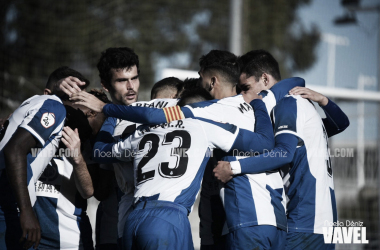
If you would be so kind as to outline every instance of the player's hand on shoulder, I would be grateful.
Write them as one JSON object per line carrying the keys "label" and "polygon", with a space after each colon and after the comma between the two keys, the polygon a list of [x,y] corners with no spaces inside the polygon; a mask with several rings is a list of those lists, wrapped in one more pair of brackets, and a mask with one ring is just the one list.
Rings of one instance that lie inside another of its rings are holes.
{"label": "player's hand on shoulder", "polygon": [[320,105],[322,106],[326,106],[328,103],[328,98],[325,96],[317,92],[305,87],[295,87],[289,91],[289,94],[294,95],[301,95],[301,97],[309,99],[316,102]]}
{"label": "player's hand on shoulder", "polygon": [[84,86],[85,84],[86,83],[79,80],[79,79],[75,77],[70,76],[57,81],[57,82],[54,86],[53,93],[62,93],[62,92],[66,94],[70,97],[71,95],[76,93],[81,92],[81,90],[79,86]]}
{"label": "player's hand on shoulder", "polygon": [[217,166],[213,169],[214,175],[217,179],[224,183],[225,183],[232,179],[233,175],[233,174],[230,163],[225,161],[218,161],[218,162]]}
{"label": "player's hand on shoulder", "polygon": [[242,91],[242,95],[244,99],[245,102],[250,103],[252,100],[257,99],[262,99],[262,96],[261,96],[254,92],[252,88],[246,91]]}
{"label": "player's hand on shoulder", "polygon": [[80,164],[83,159],[80,148],[81,146],[78,129],[76,127],[74,131],[70,128],[71,127],[65,126],[62,131],[62,141],[70,152],[69,156],[66,158],[70,161],[75,164]]}
{"label": "player's hand on shoulder", "polygon": [[39,223],[36,217],[32,208],[25,208],[27,209],[22,209],[20,213],[20,223],[23,234],[19,242],[23,247],[24,249],[28,249],[34,245],[34,249],[37,249],[38,246],[41,238],[41,232]]}
{"label": "player's hand on shoulder", "polygon": [[74,94],[70,97],[70,100],[74,102],[74,104],[82,105],[89,108],[94,111],[99,113],[102,112],[103,108],[105,105],[105,103],[101,101],[96,97],[94,95],[90,94],[85,91],[81,91]]}

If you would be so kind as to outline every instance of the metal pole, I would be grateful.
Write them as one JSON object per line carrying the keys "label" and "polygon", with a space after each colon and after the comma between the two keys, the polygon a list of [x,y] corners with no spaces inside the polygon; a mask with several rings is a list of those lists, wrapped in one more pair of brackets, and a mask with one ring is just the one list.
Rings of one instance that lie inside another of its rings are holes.
{"label": "metal pole", "polygon": [[230,25],[229,50],[236,55],[241,55],[242,53],[242,12],[243,0],[230,0]]}
{"label": "metal pole", "polygon": [[[357,107],[358,116],[357,137],[357,185],[359,191],[365,184],[365,173],[364,168],[365,158],[364,125],[364,115],[365,109],[363,100],[362,100],[358,102]],[[360,75],[358,79],[358,88],[360,91],[364,90],[365,80],[361,75]]]}

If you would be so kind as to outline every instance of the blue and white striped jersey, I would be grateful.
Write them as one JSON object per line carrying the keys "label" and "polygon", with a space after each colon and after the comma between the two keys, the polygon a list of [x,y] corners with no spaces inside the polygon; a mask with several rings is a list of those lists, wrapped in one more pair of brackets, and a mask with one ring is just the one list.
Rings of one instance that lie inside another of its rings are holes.
{"label": "blue and white striped jersey", "polygon": [[[121,198],[119,202],[118,209],[118,236],[119,238],[123,236],[124,225],[133,204],[134,186],[134,173],[132,161],[124,161],[122,162],[117,162],[112,164],[117,182],[120,189],[124,194]],[[102,127],[101,131],[104,131],[110,134],[113,138],[115,142],[120,141],[124,139],[129,135],[134,132],[139,124],[132,122],[115,118],[109,117],[107,119]],[[156,108],[164,108],[173,106],[177,104],[178,100],[176,99],[154,99],[150,101],[142,101],[131,104],[131,106],[143,107]]]}
{"label": "blue and white striped jersey", "polygon": [[28,154],[27,159],[27,173],[28,190],[30,195],[32,206],[36,200],[35,193],[35,183],[55,154],[61,137],[61,133],[66,115],[66,111],[60,99],[54,95],[44,95],[40,96],[36,95],[23,102],[20,107],[16,109],[7,122],[5,133],[0,143],[0,176],[5,166],[5,162],[3,149],[14,133],[19,127],[25,129],[33,135],[39,142],[36,148],[32,149],[31,153]]}
{"label": "blue and white striped jersey", "polygon": [[[213,228],[212,224],[217,222],[212,221],[215,216],[211,215],[215,212],[215,204],[211,204],[210,198],[214,195],[220,195],[225,210],[227,226],[229,230],[235,230],[241,227],[260,225],[272,225],[280,228],[286,231],[285,195],[281,175],[277,172],[272,173],[250,174],[236,176],[222,187],[219,187],[217,179],[211,174],[206,174],[202,184],[201,206],[199,211],[202,225],[201,232],[202,244],[213,244],[206,239],[210,238],[214,233],[208,231]],[[250,131],[254,131],[255,125],[255,119],[254,112],[251,106],[245,102],[242,95],[237,95],[219,100],[215,100],[215,103],[203,102],[187,106],[194,117],[207,117],[218,121],[230,123]],[[264,96],[263,100],[269,113],[276,104],[276,98],[274,93],[270,90],[262,93]],[[231,155],[240,156],[239,152],[234,150],[227,155]],[[228,154],[219,154],[216,160],[222,160],[220,159]],[[224,229],[222,234],[226,234],[228,231]],[[186,117],[187,111],[183,111]],[[212,172],[213,165],[210,169]]]}
{"label": "blue and white striped jersey", "polygon": [[88,249],[93,249],[92,234],[92,228],[86,213],[87,207],[87,200],[81,197],[77,190],[73,174],[73,165],[64,157],[60,158],[53,158],[35,185],[36,190],[37,200],[33,208],[39,221],[41,229],[41,239],[39,248],[44,249],[63,249],[67,250]]}
{"label": "blue and white striped jersey", "polygon": [[275,136],[282,134],[290,134],[298,137],[298,143],[296,151],[290,166],[283,169],[283,179],[288,200],[287,208],[288,218],[288,228],[289,232],[302,232],[322,234],[322,227],[328,223],[336,222],[337,216],[332,170],[329,157],[326,131],[321,118],[314,107],[308,100],[304,99],[300,96],[287,96],[279,102],[273,111],[274,126]]}
{"label": "blue and white striped jersey", "polygon": [[177,203],[187,208],[190,213],[198,192],[203,175],[204,169],[210,156],[210,151],[218,147],[225,151],[229,151],[234,143],[239,131],[237,127],[233,125],[214,122],[210,120],[198,118],[199,119],[187,119],[175,121],[141,130],[137,130],[133,135],[122,142],[114,145],[112,150],[114,155],[121,160],[134,156],[135,183],[135,202],[143,200],[163,200]]}

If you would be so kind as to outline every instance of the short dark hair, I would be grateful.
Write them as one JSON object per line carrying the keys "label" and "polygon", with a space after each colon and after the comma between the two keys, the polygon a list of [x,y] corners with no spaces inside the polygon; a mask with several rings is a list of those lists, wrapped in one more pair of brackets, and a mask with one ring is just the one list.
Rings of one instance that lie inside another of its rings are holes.
{"label": "short dark hair", "polygon": [[86,82],[84,86],[78,86],[82,89],[84,89],[89,86],[90,82],[89,80],[85,78],[82,74],[77,71],[66,66],[61,66],[55,70],[50,74],[46,84],[45,88],[52,90],[53,85],[60,80],[70,76],[75,77],[82,81],[82,82]]}
{"label": "short dark hair", "polygon": [[281,77],[278,63],[276,60],[269,52],[262,49],[257,50],[253,50],[245,54],[238,59],[241,71],[241,74],[246,73],[247,77],[254,76],[257,82],[263,73],[270,74],[275,80],[280,81]]}
{"label": "short dark hair", "polygon": [[213,98],[209,92],[203,88],[201,87],[196,88],[186,89],[182,92],[181,97],[181,98],[177,104],[177,105],[182,107],[183,106],[193,103],[209,100],[212,100]]}
{"label": "short dark hair", "polygon": [[181,86],[179,86],[177,94],[177,98],[181,98],[182,94],[185,90],[188,90],[196,88],[201,88],[200,79],[201,78],[186,78]]}
{"label": "short dark hair", "polygon": [[93,95],[103,102],[106,103],[111,103],[111,102],[108,98],[104,91],[100,89],[92,89],[87,93],[89,93]]}
{"label": "short dark hair", "polygon": [[139,74],[139,60],[137,55],[131,48],[125,47],[121,47],[119,48],[109,48],[102,52],[97,67],[99,72],[99,76],[103,84],[109,86],[111,82],[112,76],[111,69],[129,69],[134,66],[136,66]]}
{"label": "short dark hair", "polygon": [[151,91],[151,99],[154,99],[160,91],[168,90],[171,89],[174,91],[178,92],[182,87],[183,81],[175,77],[167,77],[155,83]]}
{"label": "short dark hair", "polygon": [[205,73],[206,72],[213,72],[217,73],[223,77],[226,81],[234,86],[236,86],[239,80],[240,74],[239,63],[238,65],[237,56],[232,53],[227,51],[217,50],[211,50],[208,54],[204,55],[200,58],[200,64],[201,72]]}

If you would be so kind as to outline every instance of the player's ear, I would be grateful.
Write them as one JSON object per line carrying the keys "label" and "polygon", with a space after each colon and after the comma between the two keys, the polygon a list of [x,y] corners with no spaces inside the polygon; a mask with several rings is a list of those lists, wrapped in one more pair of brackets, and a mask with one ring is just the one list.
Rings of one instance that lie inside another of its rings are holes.
{"label": "player's ear", "polygon": [[265,87],[267,87],[269,83],[269,78],[267,74],[265,73],[263,73],[261,77],[262,77],[262,80]]}
{"label": "player's ear", "polygon": [[211,82],[210,86],[211,88],[215,88],[216,82],[218,81],[217,77],[213,76],[212,78],[211,76]]}
{"label": "player's ear", "polygon": [[51,95],[51,90],[47,88],[45,88],[44,91],[44,95]]}

